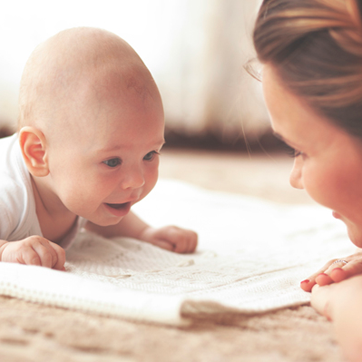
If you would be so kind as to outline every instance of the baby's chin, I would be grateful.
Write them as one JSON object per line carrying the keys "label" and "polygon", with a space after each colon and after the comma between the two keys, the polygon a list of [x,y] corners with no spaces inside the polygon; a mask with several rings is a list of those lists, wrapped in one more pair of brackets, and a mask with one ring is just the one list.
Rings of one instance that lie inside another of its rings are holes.
{"label": "baby's chin", "polygon": [[107,227],[117,225],[124,217],[125,216],[112,220],[92,220],[88,219],[90,222],[98,226],[103,227]]}
{"label": "baby's chin", "polygon": [[[116,225],[128,214],[130,210],[126,211],[127,212],[122,212],[122,215],[117,216],[113,214],[118,212],[119,211],[123,209],[120,209],[114,208],[115,211],[113,213],[108,211],[100,217],[101,216],[97,215],[93,217],[85,217],[88,221],[98,226],[102,227],[106,227]],[[113,209],[112,207],[106,206],[105,208],[109,209]]]}

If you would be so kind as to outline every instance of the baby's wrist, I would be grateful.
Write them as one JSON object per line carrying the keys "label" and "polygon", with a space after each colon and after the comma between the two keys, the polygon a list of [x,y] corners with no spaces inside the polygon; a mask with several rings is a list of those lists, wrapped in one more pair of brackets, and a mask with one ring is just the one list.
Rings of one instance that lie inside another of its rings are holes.
{"label": "baby's wrist", "polygon": [[144,241],[149,241],[151,239],[153,231],[155,230],[154,228],[148,225],[146,225],[141,231],[139,234],[139,235],[138,239]]}
{"label": "baby's wrist", "polygon": [[0,261],[3,261],[2,254],[3,256],[3,252],[6,247],[9,243],[9,242],[2,240],[0,242]]}

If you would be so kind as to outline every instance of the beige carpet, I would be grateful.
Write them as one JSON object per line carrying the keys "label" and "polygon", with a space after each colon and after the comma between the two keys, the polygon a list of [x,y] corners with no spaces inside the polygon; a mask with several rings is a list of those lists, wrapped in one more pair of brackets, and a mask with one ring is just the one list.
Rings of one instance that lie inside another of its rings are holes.
{"label": "beige carpet", "polygon": [[[212,323],[203,321],[202,318],[191,326],[183,329],[137,323],[115,318],[99,317],[53,307],[46,307],[10,298],[0,297],[0,361],[176,361],[240,361],[253,362],[314,361],[343,362],[340,352],[334,341],[330,323],[318,315],[308,306],[291,309],[286,309],[267,314],[247,317],[223,314]],[[250,194],[275,201],[306,203],[312,202],[303,193],[289,188],[287,180],[291,159],[278,156],[245,156],[235,155],[165,151],[162,157],[161,177],[174,177],[212,189]]]}

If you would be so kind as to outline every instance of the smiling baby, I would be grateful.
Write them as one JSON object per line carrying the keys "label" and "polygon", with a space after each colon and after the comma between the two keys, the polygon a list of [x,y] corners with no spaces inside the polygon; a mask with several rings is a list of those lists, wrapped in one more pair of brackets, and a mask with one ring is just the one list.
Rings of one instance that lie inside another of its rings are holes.
{"label": "smiling baby", "polygon": [[164,142],[164,118],[162,102],[158,89],[149,71],[130,45],[114,34],[100,29],[90,28],[74,28],[59,33],[38,46],[31,55],[25,67],[20,86],[18,132],[7,138],[0,140],[0,261],[32,265],[39,265],[64,271],[65,251],[71,244],[81,227],[106,237],[125,236],[151,243],[165,249],[181,253],[193,252],[197,245],[197,235],[192,231],[170,226],[156,229],[149,226],[130,211],[132,205],[144,198],[155,186],[158,176],[159,154]]}

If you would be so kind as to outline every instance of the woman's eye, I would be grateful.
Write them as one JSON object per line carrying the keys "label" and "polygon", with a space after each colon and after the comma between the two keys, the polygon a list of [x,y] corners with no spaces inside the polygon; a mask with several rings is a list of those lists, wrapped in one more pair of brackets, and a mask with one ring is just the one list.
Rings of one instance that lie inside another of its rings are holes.
{"label": "woman's eye", "polygon": [[287,154],[291,157],[295,158],[301,155],[303,153],[300,151],[298,151],[294,149],[289,147],[289,150],[287,150]]}
{"label": "woman's eye", "polygon": [[301,151],[294,150],[296,149],[291,148],[289,152],[289,156],[295,158],[303,154],[302,153]]}
{"label": "woman's eye", "polygon": [[155,151],[152,151],[148,153],[144,156],[143,160],[144,159],[146,161],[150,161],[154,159],[152,158],[156,157],[154,156],[159,154],[159,153]]}
{"label": "woman's eye", "polygon": [[289,156],[294,158],[299,156],[303,153],[301,151],[297,151],[297,150],[291,147],[284,142],[282,140],[282,144],[285,151]]}
{"label": "woman's eye", "polygon": [[103,163],[112,168],[116,167],[121,164],[121,160],[118,158],[114,158],[104,161],[103,162]]}

